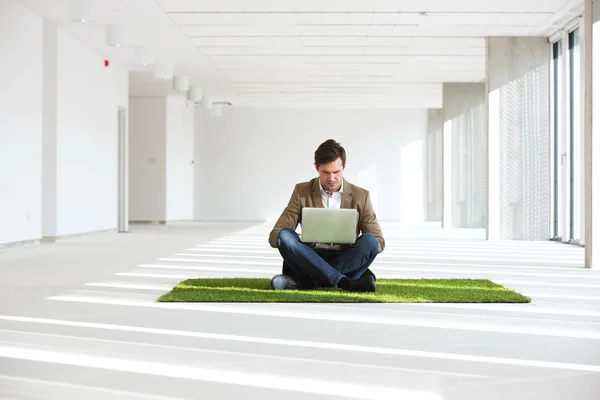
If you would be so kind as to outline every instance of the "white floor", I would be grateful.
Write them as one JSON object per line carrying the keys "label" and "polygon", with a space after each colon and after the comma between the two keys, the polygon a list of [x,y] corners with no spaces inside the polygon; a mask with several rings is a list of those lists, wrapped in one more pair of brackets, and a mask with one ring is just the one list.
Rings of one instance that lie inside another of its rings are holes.
{"label": "white floor", "polygon": [[533,297],[533,303],[517,305],[427,304],[158,304],[154,300],[184,278],[210,276],[270,276],[280,271],[280,255],[266,243],[270,225],[207,223],[158,226],[133,226],[130,234],[106,234],[72,239],[53,244],[0,250],[0,399],[327,399],[339,398],[456,400],[461,399],[600,399],[600,271],[582,269],[583,249],[559,243],[485,242],[481,231],[447,232],[431,228],[413,229],[384,224],[388,247],[372,267],[378,277],[458,277],[487,278]]}

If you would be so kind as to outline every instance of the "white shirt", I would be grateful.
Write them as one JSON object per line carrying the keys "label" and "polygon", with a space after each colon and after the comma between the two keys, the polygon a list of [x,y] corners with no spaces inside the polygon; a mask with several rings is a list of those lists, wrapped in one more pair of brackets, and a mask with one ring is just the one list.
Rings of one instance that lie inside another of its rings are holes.
{"label": "white shirt", "polygon": [[[326,192],[323,188],[319,178],[319,185],[324,209],[325,208],[341,208],[342,199],[343,195],[343,180],[339,191],[331,193]],[[341,250],[341,246],[337,245],[320,243],[316,243],[314,247],[316,249]]]}
{"label": "white shirt", "polygon": [[342,199],[343,195],[343,180],[339,191],[331,193],[326,192],[323,188],[319,178],[319,185],[324,209],[325,208],[341,208]]}

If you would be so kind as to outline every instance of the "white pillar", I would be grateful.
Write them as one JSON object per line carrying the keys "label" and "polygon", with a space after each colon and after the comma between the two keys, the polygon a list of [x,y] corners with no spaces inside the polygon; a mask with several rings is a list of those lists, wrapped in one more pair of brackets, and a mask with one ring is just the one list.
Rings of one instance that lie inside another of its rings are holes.
{"label": "white pillar", "polygon": [[491,91],[490,82],[490,46],[489,39],[486,39],[486,132],[486,171],[487,175],[486,184],[486,240],[498,240],[500,236],[500,187],[499,150],[500,146],[499,142],[500,128],[500,105],[499,92],[496,90]]}
{"label": "white pillar", "polygon": [[443,170],[443,174],[442,178],[443,186],[442,217],[442,228],[452,228],[452,150],[452,120],[448,120],[443,122],[442,137],[442,148]]}
{"label": "white pillar", "polygon": [[[594,257],[594,251],[600,248],[600,208],[598,204],[600,200],[600,162],[594,160],[594,155],[598,159],[600,155],[600,123],[593,124],[595,120],[600,120],[597,116],[594,120],[593,115],[600,116],[600,56],[600,12],[600,0],[585,0],[585,6],[583,28],[584,76],[585,85],[584,104],[584,131],[585,201],[585,268],[600,267],[600,257]],[[595,74],[596,80],[592,79]]]}
{"label": "white pillar", "polygon": [[485,228],[485,223],[485,165],[483,157],[485,138],[485,100],[486,96],[485,85],[480,83],[443,83],[443,152],[444,174],[444,191],[443,226],[447,228]]}
{"label": "white pillar", "polygon": [[58,35],[57,26],[45,19],[43,29],[43,77],[42,144],[42,242],[53,242],[57,235],[57,114],[57,74],[58,68],[57,49]]}
{"label": "white pillar", "polygon": [[129,189],[129,171],[128,165],[129,163],[129,148],[128,146],[129,142],[127,124],[127,111],[125,108],[119,107],[118,112],[118,232],[129,232],[129,195],[128,197]]}
{"label": "white pillar", "polygon": [[428,109],[428,131],[427,150],[426,154],[427,160],[427,220],[431,221],[442,222],[443,183],[442,148],[443,109]]}
{"label": "white pillar", "polygon": [[486,201],[487,206],[486,210],[487,214],[486,235],[486,240],[499,240],[500,236],[500,157],[499,153],[500,145],[499,141],[500,131],[500,100],[498,91],[488,92],[487,103],[487,120],[488,120],[486,144],[487,168],[487,183],[486,187],[487,191]]}

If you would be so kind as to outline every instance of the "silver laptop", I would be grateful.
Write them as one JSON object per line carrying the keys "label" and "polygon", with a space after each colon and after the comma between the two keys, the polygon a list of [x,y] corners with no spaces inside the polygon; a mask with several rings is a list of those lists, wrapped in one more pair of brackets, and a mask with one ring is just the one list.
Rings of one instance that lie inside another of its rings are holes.
{"label": "silver laptop", "polygon": [[301,241],[305,243],[322,243],[345,244],[353,244],[356,239],[356,230],[358,219],[358,211],[355,209],[345,209],[315,208],[305,207],[302,210],[301,225]]}

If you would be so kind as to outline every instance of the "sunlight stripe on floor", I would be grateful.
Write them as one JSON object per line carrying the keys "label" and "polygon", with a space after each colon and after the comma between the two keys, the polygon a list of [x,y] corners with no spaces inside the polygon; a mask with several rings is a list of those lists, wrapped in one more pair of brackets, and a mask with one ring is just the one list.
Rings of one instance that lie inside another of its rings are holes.
{"label": "sunlight stripe on floor", "polygon": [[138,290],[156,290],[158,291],[171,290],[172,286],[153,285],[147,284],[122,283],[118,282],[99,282],[97,283],[87,283],[85,286],[93,287],[108,288],[133,289]]}
{"label": "sunlight stripe on floor", "polygon": [[[314,348],[330,350],[338,350],[378,354],[403,356],[485,363],[560,369],[595,372],[600,372],[600,365],[579,364],[495,357],[468,355],[461,354],[423,351],[381,347],[295,340],[245,336],[187,331],[106,324],[50,319],[24,317],[0,316],[0,320],[63,326],[80,327],[118,331],[123,331],[178,336],[263,344],[299,347],[304,348]],[[18,352],[9,352],[13,355],[18,355]],[[1,348],[6,353],[6,348]]]}
{"label": "sunlight stripe on floor", "polygon": [[[519,254],[520,256],[550,258],[554,257],[565,258],[579,258],[583,257],[583,252],[579,251],[566,251],[559,249],[515,249],[509,248],[499,251],[495,249],[479,248],[466,248],[446,247],[448,248],[438,247],[432,248],[428,246],[394,246],[387,244],[384,254],[413,254],[420,255],[424,252],[429,252],[434,251],[438,254],[451,255],[474,254],[503,256],[508,255],[512,256]],[[217,243],[211,243],[198,245],[197,248],[208,248],[229,250],[230,249],[237,249],[276,250],[265,244],[251,244],[235,242],[225,244]]]}
{"label": "sunlight stripe on floor", "polygon": [[[125,391],[101,387],[59,382],[55,381],[19,377],[4,375],[0,375],[0,380],[18,382],[25,384],[27,394],[31,395],[32,390],[31,390],[34,385],[38,385],[63,388],[70,391],[74,390],[104,393],[110,395],[104,398],[115,398],[113,396],[124,396],[147,400],[184,400],[181,398],[169,397],[154,395],[146,393]],[[46,391],[46,395],[50,396],[50,394]]]}
{"label": "sunlight stripe on floor", "polygon": [[[552,267],[529,265],[484,264],[455,263],[445,262],[428,262],[410,261],[388,260],[385,255],[380,255],[375,260],[374,264],[409,265],[442,266],[454,266],[478,268],[491,268],[502,269],[506,268],[513,269],[522,269],[577,272],[583,276],[600,276],[600,270],[596,270],[580,268],[576,266],[565,267],[553,266]],[[199,259],[208,257],[240,259],[251,259],[278,260],[282,263],[282,258],[279,254],[274,256],[268,255],[261,256],[242,254],[228,254],[225,252],[222,254],[196,252],[194,253],[174,253],[173,255],[181,257],[190,257]],[[196,249],[187,249],[193,251]]]}
{"label": "sunlight stripe on floor", "polygon": [[[391,316],[363,315],[344,315],[325,312],[321,313],[294,311],[279,309],[248,307],[225,303],[163,303],[103,297],[105,298],[64,295],[49,297],[48,300],[80,303],[101,304],[175,310],[184,310],[248,315],[287,318],[315,320],[322,320],[330,322],[348,322],[374,324],[402,326],[425,327],[447,329],[510,333],[565,337],[571,337],[595,339],[600,339],[600,332],[588,332],[561,330],[556,329],[551,331],[545,328],[534,328],[500,325],[488,323],[475,323],[459,322],[455,323],[443,321],[429,321],[422,319],[405,319]],[[537,307],[526,307],[515,305],[513,309],[500,310],[516,314],[524,314],[571,315],[569,310],[544,309]],[[489,313],[485,317],[497,318],[493,314]],[[406,304],[410,307],[414,304]]]}
{"label": "sunlight stripe on floor", "polygon": [[114,371],[135,373],[165,377],[223,383],[227,384],[314,394],[335,395],[359,399],[392,399],[409,398],[417,400],[442,400],[442,397],[433,392],[426,392],[381,386],[356,384],[344,382],[343,386],[339,382],[252,372],[242,372],[212,368],[204,368],[162,363],[154,361],[141,361],[128,359],[63,352],[25,348],[2,346],[0,350],[0,357],[21,360],[25,360],[66,365],[70,365]]}
{"label": "sunlight stripe on floor", "polygon": [[[442,256],[435,256],[418,253],[408,255],[399,253],[390,252],[386,252],[381,255],[386,258],[407,259],[413,258],[421,260],[461,260],[478,262],[481,261],[489,261],[491,257],[475,257],[471,254],[452,256],[440,255]],[[559,260],[555,257],[550,257],[544,260],[532,258],[531,259],[510,257],[512,258],[499,257],[495,259],[500,262],[523,263],[558,265],[560,266],[565,265],[579,266],[583,267],[583,258],[579,259],[574,257],[570,257],[564,260]],[[267,254],[265,255],[279,254],[277,251],[271,250],[242,249],[234,248],[223,249],[206,247],[208,248],[188,248],[187,251],[226,254],[230,253],[255,254]]]}
{"label": "sunlight stripe on floor", "polygon": [[[388,262],[375,261],[373,265],[373,270],[385,271],[442,273],[459,274],[492,275],[539,277],[553,277],[575,279],[600,279],[600,274],[590,275],[585,273],[577,274],[568,274],[537,272],[522,272],[498,270],[478,270],[474,267],[469,270],[464,269],[420,267],[413,268],[405,267],[397,267],[395,268],[379,266],[379,264],[393,264]],[[209,259],[193,258],[170,257],[168,258],[159,258],[158,261],[177,262],[216,264],[241,265],[277,266],[281,267],[283,262],[261,261],[230,260],[214,258]]]}
{"label": "sunlight stripe on floor", "polygon": [[[487,378],[491,377],[487,375],[427,369],[400,367],[385,365],[368,364],[363,361],[358,360],[354,362],[335,361],[328,359],[315,359],[311,357],[297,357],[267,354],[263,353],[261,349],[256,352],[252,352],[253,348],[247,348],[246,351],[219,350],[213,349],[150,343],[137,342],[131,341],[67,335],[36,332],[0,329],[0,332],[11,334],[18,334],[21,338],[29,336],[35,336],[45,338],[64,339],[68,339],[70,343],[77,341],[83,341],[113,344],[121,344],[134,347],[136,346],[154,349],[181,350],[191,353],[208,353],[226,355],[233,355],[250,358],[288,361],[330,365],[350,367],[358,367],[362,369],[366,369],[415,373],[421,373],[430,375],[445,376],[480,378]],[[132,339],[137,339],[134,335]]]}
{"label": "sunlight stripe on floor", "polygon": [[261,269],[257,268],[253,269],[245,269],[226,267],[214,267],[190,266],[168,265],[141,264],[137,267],[144,268],[165,269],[201,271],[207,271],[230,272],[243,272],[266,273],[271,273],[276,274],[281,272],[276,269]]}

